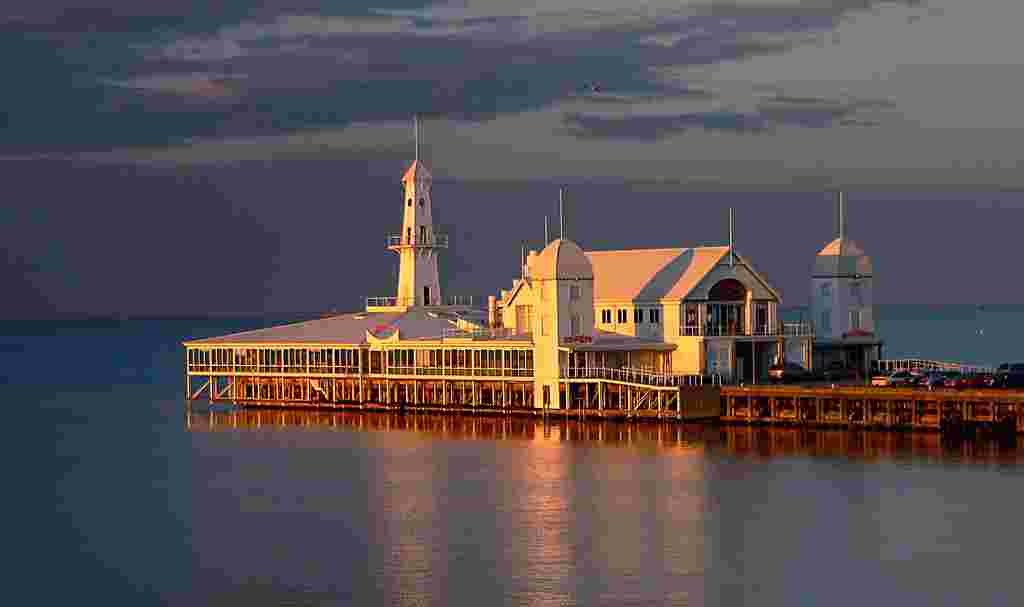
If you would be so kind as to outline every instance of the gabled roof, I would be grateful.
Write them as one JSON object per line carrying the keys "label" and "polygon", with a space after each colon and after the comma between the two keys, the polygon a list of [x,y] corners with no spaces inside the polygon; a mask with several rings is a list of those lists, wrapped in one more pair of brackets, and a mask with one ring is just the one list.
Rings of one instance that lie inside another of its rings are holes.
{"label": "gabled roof", "polygon": [[482,313],[474,311],[460,312],[458,316],[449,312],[418,309],[411,309],[404,312],[353,313],[197,340],[187,341],[188,345],[280,344],[367,344],[367,332],[381,338],[390,337],[397,328],[401,340],[439,339],[446,329],[456,328],[456,319],[460,317],[479,322],[486,318],[477,318]]}
{"label": "gabled roof", "polygon": [[586,252],[594,272],[594,300],[633,301],[659,301],[665,299],[682,300],[705,277],[728,252],[728,246],[714,246],[710,247],[643,249]]}
{"label": "gabled roof", "polygon": [[414,160],[408,168],[402,178],[403,183],[404,182],[411,179],[421,178],[419,179],[432,179],[432,174],[423,162],[419,160]]}

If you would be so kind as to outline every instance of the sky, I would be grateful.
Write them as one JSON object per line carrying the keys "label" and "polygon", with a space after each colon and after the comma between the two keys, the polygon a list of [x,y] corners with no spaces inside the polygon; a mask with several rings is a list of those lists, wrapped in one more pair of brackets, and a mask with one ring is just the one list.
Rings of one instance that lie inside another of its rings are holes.
{"label": "sky", "polygon": [[541,248],[544,215],[555,216],[558,186],[567,189],[567,234],[587,249],[721,244],[727,238],[727,208],[737,211],[737,249],[780,289],[786,306],[806,304],[813,255],[834,236],[836,190],[847,192],[850,233],[875,259],[877,301],[884,303],[1015,303],[1024,301],[1024,283],[1012,280],[1016,240],[1024,217],[1020,108],[1024,105],[1023,3],[1011,0],[731,0],[556,0],[517,2],[510,0],[406,0],[165,2],[154,0],[6,0],[0,16],[0,50],[6,58],[0,106],[0,285],[0,318],[78,315],[272,314],[358,308],[364,296],[393,295],[398,260],[384,248],[384,234],[401,228],[400,176],[413,155],[411,115],[423,116],[423,152],[435,176],[435,218],[453,239],[440,267],[447,293],[487,295],[509,286],[517,273],[520,244]]}

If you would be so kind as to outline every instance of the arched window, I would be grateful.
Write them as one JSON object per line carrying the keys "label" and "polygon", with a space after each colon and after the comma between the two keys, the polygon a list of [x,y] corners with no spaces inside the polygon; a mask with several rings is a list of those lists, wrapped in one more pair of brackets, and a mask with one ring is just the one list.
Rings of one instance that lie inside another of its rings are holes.
{"label": "arched window", "polygon": [[421,197],[419,200],[419,205],[422,209],[424,207],[425,203],[425,199]]}
{"label": "arched window", "polygon": [[746,297],[747,289],[737,280],[731,278],[727,278],[720,281],[713,286],[709,292],[708,299],[714,301],[743,301]]}
{"label": "arched window", "polygon": [[409,198],[407,202],[407,206],[411,207],[413,204],[413,199],[411,198]]}

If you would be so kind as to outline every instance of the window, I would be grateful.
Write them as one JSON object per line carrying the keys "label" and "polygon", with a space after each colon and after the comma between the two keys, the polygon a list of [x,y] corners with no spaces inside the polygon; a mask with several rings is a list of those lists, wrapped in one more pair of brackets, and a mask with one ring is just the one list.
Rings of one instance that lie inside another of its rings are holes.
{"label": "window", "polygon": [[822,298],[826,298],[831,297],[831,286],[829,283],[825,283],[820,286],[820,292]]}
{"label": "window", "polygon": [[821,314],[820,324],[821,334],[826,335],[831,334],[832,331],[831,326],[831,309],[824,309]]}
{"label": "window", "polygon": [[545,385],[542,387],[543,399],[543,404],[545,407],[550,406],[551,402],[550,386]]}
{"label": "window", "polygon": [[580,286],[576,285],[570,285],[569,290],[569,295],[570,301],[575,301],[581,298],[581,290]]}
{"label": "window", "polygon": [[857,282],[850,283],[850,292],[852,300],[858,305],[863,305],[862,299],[862,295],[861,284]]}
{"label": "window", "polygon": [[850,309],[849,313],[850,319],[850,330],[856,330],[860,329],[860,321],[861,315],[859,309]]}
{"label": "window", "polygon": [[571,335],[576,336],[581,335],[582,332],[581,327],[582,324],[580,314],[573,314],[571,317]]}
{"label": "window", "polygon": [[411,207],[413,204],[413,199],[411,198],[409,198],[407,202],[407,206]]}
{"label": "window", "polygon": [[421,242],[426,242],[426,226],[421,225],[419,228],[419,238]]}
{"label": "window", "polygon": [[638,324],[643,323],[643,309],[639,308],[634,308],[634,323]]}
{"label": "window", "polygon": [[412,232],[411,228],[407,228],[406,231],[406,244],[410,243],[412,238]]}
{"label": "window", "polygon": [[623,309],[619,309],[617,312],[617,323],[627,323],[627,310]]}
{"label": "window", "polygon": [[660,310],[656,309],[649,309],[649,322],[657,324],[660,323]]}
{"label": "window", "polygon": [[519,333],[528,333],[532,332],[532,326],[533,306],[527,305],[516,306],[516,328]]}
{"label": "window", "polygon": [[539,294],[539,300],[541,301],[545,301],[546,297],[545,290],[545,286],[544,282],[539,282],[538,288]]}
{"label": "window", "polygon": [[602,323],[610,324],[612,321],[612,310],[608,309],[601,310],[601,317]]}
{"label": "window", "polygon": [[[425,199],[421,197],[419,200],[419,207],[423,208],[425,204]],[[410,203],[411,205],[411,201],[410,199]]]}

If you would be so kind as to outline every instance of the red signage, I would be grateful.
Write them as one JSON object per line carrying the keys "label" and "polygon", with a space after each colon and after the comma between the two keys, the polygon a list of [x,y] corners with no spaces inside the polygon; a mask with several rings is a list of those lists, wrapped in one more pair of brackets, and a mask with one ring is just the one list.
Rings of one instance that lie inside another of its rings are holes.
{"label": "red signage", "polygon": [[563,343],[579,343],[583,344],[592,343],[593,339],[591,336],[583,335],[577,336],[570,336],[563,338]]}

